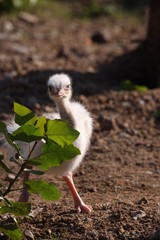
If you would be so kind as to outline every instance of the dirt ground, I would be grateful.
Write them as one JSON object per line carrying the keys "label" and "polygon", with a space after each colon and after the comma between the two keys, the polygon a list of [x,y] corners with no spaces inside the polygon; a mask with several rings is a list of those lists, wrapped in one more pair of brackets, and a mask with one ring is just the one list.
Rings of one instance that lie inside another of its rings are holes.
{"label": "dirt ground", "polygon": [[[61,178],[54,178],[50,175],[44,177],[50,182],[54,182],[61,192],[61,198],[55,202],[45,202],[39,196],[31,195],[32,209],[30,217],[24,217],[20,224],[22,231],[30,230],[36,240],[47,239],[56,239],[63,240],[67,239],[108,240],[160,240],[160,121],[158,113],[160,106],[160,89],[155,89],[144,92],[128,91],[118,91],[111,87],[116,82],[116,78],[110,79],[105,71],[100,71],[102,65],[109,66],[113,59],[137,48],[140,42],[145,39],[145,31],[144,24],[138,25],[134,22],[129,22],[125,20],[109,20],[101,18],[90,21],[84,21],[76,20],[71,22],[60,19],[42,20],[38,18],[32,19],[21,13],[18,19],[9,18],[4,16],[0,18],[0,117],[1,121],[10,119],[13,112],[13,102],[16,101],[27,106],[39,114],[43,112],[52,112],[56,108],[47,96],[46,81],[52,73],[62,71],[71,75],[73,79],[74,97],[83,103],[91,113],[94,121],[94,131],[91,146],[83,162],[74,177],[75,183],[84,201],[93,206],[93,212],[89,215],[82,213],[78,215],[75,211],[69,191]],[[18,193],[10,195],[11,199],[17,199]],[[1,234],[0,239],[7,239]],[[0,175],[2,182],[4,175]],[[29,235],[26,239],[33,239]]]}

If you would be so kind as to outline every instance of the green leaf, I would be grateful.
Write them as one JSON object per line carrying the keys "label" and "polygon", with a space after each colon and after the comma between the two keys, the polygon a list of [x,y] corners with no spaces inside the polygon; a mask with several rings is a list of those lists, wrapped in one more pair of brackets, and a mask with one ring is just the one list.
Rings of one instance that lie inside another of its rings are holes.
{"label": "green leaf", "polygon": [[42,180],[34,180],[32,181],[25,181],[25,183],[29,192],[35,194],[40,194],[44,200],[47,200],[54,201],[58,199],[59,199],[60,195],[60,194],[57,188],[52,184],[46,182]]}
{"label": "green leaf", "polygon": [[21,126],[25,124],[34,124],[36,122],[37,118],[37,116],[35,116],[35,115],[31,110],[24,106],[15,102],[14,101],[14,106],[15,118],[15,122],[19,125]]}
{"label": "green leaf", "polygon": [[127,91],[135,90],[141,92],[147,91],[148,90],[147,86],[139,85],[137,85],[133,83],[129,80],[126,80],[122,82],[121,85],[121,89],[124,90],[129,90]]}
{"label": "green leaf", "polygon": [[37,128],[33,125],[24,125],[22,126],[12,133],[12,140],[14,141],[18,141],[16,140],[21,141],[28,142],[28,143],[39,140],[43,138],[44,138],[44,136],[40,128]]}
{"label": "green leaf", "polygon": [[23,171],[28,172],[32,174],[39,175],[43,175],[45,173],[43,171],[30,169],[27,169]]}
{"label": "green leaf", "polygon": [[12,240],[23,240],[24,238],[23,234],[16,224],[13,225],[13,224],[6,226],[4,226],[0,224],[0,230],[8,237]]}
{"label": "green leaf", "polygon": [[7,173],[14,173],[14,172],[10,170],[6,164],[2,161],[0,159],[0,168],[2,169]]}
{"label": "green leaf", "polygon": [[140,91],[138,92],[143,92],[148,90],[148,87],[146,86],[139,85],[135,85],[135,90]]}
{"label": "green leaf", "polygon": [[10,170],[6,164],[2,161],[4,158],[4,156],[2,155],[0,155],[0,168],[2,169],[7,173],[12,173],[14,172]]}
{"label": "green leaf", "polygon": [[41,165],[41,163],[37,161],[39,161],[39,159],[27,159],[24,161],[28,163],[27,164],[35,166],[37,166]]}
{"label": "green leaf", "polygon": [[3,200],[8,204],[6,205],[11,206],[11,204],[9,200],[5,197],[3,197]]}
{"label": "green leaf", "polygon": [[66,121],[60,120],[48,120],[47,125],[47,134],[48,138],[49,138],[55,142],[63,147],[66,144],[70,144],[74,142],[78,137],[79,136],[79,132],[71,127]]}
{"label": "green leaf", "polygon": [[29,214],[31,210],[31,203],[21,202],[11,202],[13,201],[10,202],[11,206],[4,206],[0,207],[0,213],[3,214],[10,213],[15,215],[16,216],[21,216]]}
{"label": "green leaf", "polygon": [[50,140],[48,140],[48,142],[43,145],[42,151],[42,155],[37,159],[32,159],[32,164],[37,163],[38,163],[39,167],[44,170],[47,170],[52,167],[56,166],[60,166],[63,161],[72,159],[76,156],[80,154],[80,150],[78,148],[71,144],[70,145],[66,145],[63,147],[62,147],[59,145]]}
{"label": "green leaf", "polygon": [[19,146],[17,144],[13,143],[12,138],[11,140],[11,135],[8,131],[6,127],[6,124],[2,122],[0,122],[0,131],[5,137],[7,142],[18,151],[19,151]]}
{"label": "green leaf", "polygon": [[8,133],[6,128],[6,124],[2,122],[0,122],[0,132],[4,134],[4,136],[7,132]]}
{"label": "green leaf", "polygon": [[45,134],[45,130],[46,118],[45,116],[41,116],[38,120],[36,124],[36,128],[40,128],[43,134]]}

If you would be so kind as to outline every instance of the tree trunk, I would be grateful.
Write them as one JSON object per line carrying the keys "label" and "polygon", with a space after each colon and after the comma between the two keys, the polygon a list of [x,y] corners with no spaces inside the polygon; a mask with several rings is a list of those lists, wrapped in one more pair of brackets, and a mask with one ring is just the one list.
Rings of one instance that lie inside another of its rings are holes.
{"label": "tree trunk", "polygon": [[160,87],[160,0],[150,0],[149,17],[148,29],[147,40],[147,46],[146,44],[147,50],[146,48],[148,67],[148,82],[151,88],[152,87],[156,87],[154,86]]}

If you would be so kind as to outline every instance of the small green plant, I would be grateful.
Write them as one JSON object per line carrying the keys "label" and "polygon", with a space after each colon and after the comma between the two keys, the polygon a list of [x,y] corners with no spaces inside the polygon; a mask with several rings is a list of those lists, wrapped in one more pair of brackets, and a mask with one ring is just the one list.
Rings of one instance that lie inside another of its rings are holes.
{"label": "small green plant", "polygon": [[138,85],[133,83],[129,80],[126,80],[121,83],[120,88],[122,90],[129,90],[127,91],[135,90],[141,92],[147,91],[148,90],[147,86]]}
{"label": "small green plant", "polygon": [[[60,120],[49,120],[44,116],[38,117],[29,109],[17,103],[14,103],[15,122],[19,125],[18,129],[12,133],[9,133],[5,123],[0,122],[0,133],[2,133],[10,146],[15,149],[16,154],[10,158],[10,161],[16,165],[17,173],[13,172],[4,160],[4,156],[0,154],[0,168],[7,174],[11,173],[15,175],[15,178],[6,186],[0,183],[0,214],[7,214],[9,213],[14,215],[13,222],[9,224],[0,223],[0,231],[13,240],[19,240],[24,239],[23,234],[19,228],[17,221],[15,217],[29,214],[31,210],[31,203],[17,202],[10,201],[6,196],[12,191],[16,191],[19,189],[14,189],[15,184],[23,172],[27,170],[30,174],[43,175],[44,171],[55,166],[60,166],[62,162],[73,158],[80,153],[79,149],[74,146],[73,143],[79,135],[79,132],[73,129],[66,121]],[[40,194],[43,199],[52,201],[56,200],[61,196],[56,186],[43,180],[33,180],[31,181],[26,181],[25,186],[31,194]],[[32,158],[32,154],[36,147],[38,147],[38,143],[44,141],[40,155]],[[29,150],[27,158],[24,158],[21,150],[21,142],[27,143]],[[35,171],[32,166],[37,166]]]}

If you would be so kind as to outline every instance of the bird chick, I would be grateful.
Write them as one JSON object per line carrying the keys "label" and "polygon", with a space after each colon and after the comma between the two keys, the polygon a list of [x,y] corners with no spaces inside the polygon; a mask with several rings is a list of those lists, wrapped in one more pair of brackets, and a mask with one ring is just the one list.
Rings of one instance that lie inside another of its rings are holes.
{"label": "bird chick", "polygon": [[81,150],[81,154],[70,160],[62,163],[61,166],[55,167],[53,169],[54,174],[62,175],[67,184],[69,188],[75,203],[75,207],[78,213],[82,211],[89,213],[92,211],[92,207],[85,204],[79,195],[76,189],[74,184],[72,175],[74,171],[78,168],[86,153],[89,147],[90,142],[92,133],[92,120],[89,113],[82,104],[77,102],[71,101],[72,91],[71,80],[68,75],[64,74],[57,74],[50,77],[48,83],[48,92],[51,99],[56,102],[59,113],[61,119],[66,119],[71,126],[80,132],[78,139],[73,144]]}
{"label": "bird chick", "polygon": [[[62,74],[56,74],[50,77],[48,81],[48,92],[50,99],[56,103],[57,107],[58,113],[46,114],[46,117],[52,119],[62,119],[67,121],[72,127],[80,132],[79,136],[73,144],[81,150],[81,154],[70,160],[64,162],[59,166],[53,167],[50,172],[54,175],[58,175],[62,176],[66,183],[72,195],[74,201],[75,207],[78,213],[83,212],[89,213],[92,211],[92,207],[84,203],[77,191],[73,181],[73,176],[74,171],[78,168],[84,157],[89,147],[92,133],[92,119],[89,113],[83,105],[77,102],[71,101],[72,91],[71,80],[69,76],[65,74],[61,73]],[[17,142],[22,150],[22,156],[25,157],[28,155],[28,143]],[[41,154],[43,144],[41,141],[36,147],[32,153],[32,158],[36,157],[36,156]],[[28,201],[29,197],[28,190],[24,188],[18,201]],[[7,128],[10,133],[16,130],[19,126],[14,122],[7,127]],[[8,160],[12,156],[14,150],[6,142],[5,145],[8,150]],[[25,172],[23,181],[29,180],[29,172]],[[30,143],[33,145],[35,143]],[[25,182],[24,185],[25,188]]]}

